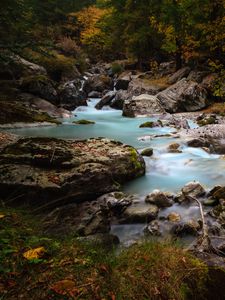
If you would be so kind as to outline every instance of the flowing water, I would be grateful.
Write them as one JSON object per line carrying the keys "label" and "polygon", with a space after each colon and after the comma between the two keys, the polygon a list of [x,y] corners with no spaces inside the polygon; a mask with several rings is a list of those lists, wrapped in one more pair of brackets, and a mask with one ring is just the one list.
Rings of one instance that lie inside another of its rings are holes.
{"label": "flowing water", "polygon": [[[164,135],[175,131],[175,129],[167,127],[161,128],[139,128],[139,125],[147,121],[157,120],[154,118],[130,118],[122,117],[122,112],[118,110],[114,110],[108,107],[104,107],[103,110],[97,110],[93,107],[100,99],[93,99],[88,101],[88,107],[79,107],[74,112],[74,116],[68,119],[62,119],[62,125],[36,128],[13,129],[11,132],[25,136],[44,136],[62,138],[83,139],[93,137],[105,137],[117,140],[133,146],[139,150],[150,147],[154,149],[154,155],[149,158],[145,157],[146,167],[146,175],[142,177],[132,181],[124,186],[124,191],[134,194],[138,194],[142,199],[150,192],[155,189],[159,189],[163,191],[177,192],[188,182],[195,180],[200,182],[206,188],[210,188],[216,185],[224,185],[225,179],[225,161],[221,156],[209,154],[200,148],[191,148],[186,146],[184,141],[178,138],[165,137],[151,138],[155,135]],[[113,226],[112,231],[117,234],[122,240],[132,236],[140,235],[142,231],[143,225],[125,225],[123,226]],[[191,208],[180,211],[182,209],[173,206],[173,211],[177,211],[182,214],[182,217],[196,215],[196,209]],[[182,153],[168,153],[167,149],[170,144],[175,142],[181,144]],[[72,124],[73,120],[83,119],[95,121],[95,125],[78,125]],[[194,127],[193,121],[189,124]],[[164,212],[172,209],[167,209]]]}

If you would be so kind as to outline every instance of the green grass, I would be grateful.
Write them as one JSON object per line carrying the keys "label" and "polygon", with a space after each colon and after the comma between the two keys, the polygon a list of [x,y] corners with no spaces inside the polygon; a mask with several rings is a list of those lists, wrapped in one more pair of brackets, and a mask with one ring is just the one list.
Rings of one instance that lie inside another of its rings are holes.
{"label": "green grass", "polygon": [[[40,225],[40,217],[34,216],[28,212],[1,208],[0,213],[0,256],[1,264],[0,299],[32,299],[38,300],[47,299],[77,299],[88,300],[98,299],[123,300],[138,299],[142,300],[153,299],[196,299],[201,299],[200,295],[203,293],[204,283],[207,277],[207,269],[204,264],[177,246],[169,243],[144,242],[124,250],[118,254],[114,250],[110,251],[93,244],[79,242],[75,237],[69,236],[58,239],[44,234]],[[39,247],[44,247],[46,251],[40,258],[28,260],[22,255],[27,251]]]}

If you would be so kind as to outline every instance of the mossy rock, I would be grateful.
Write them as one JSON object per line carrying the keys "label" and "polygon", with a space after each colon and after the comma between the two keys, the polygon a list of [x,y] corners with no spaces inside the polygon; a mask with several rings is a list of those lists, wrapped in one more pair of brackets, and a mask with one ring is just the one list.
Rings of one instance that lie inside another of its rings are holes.
{"label": "mossy rock", "polygon": [[149,157],[153,155],[153,149],[151,148],[146,148],[148,149],[144,149],[141,153],[142,156],[146,156]]}
{"label": "mossy rock", "polygon": [[0,120],[0,124],[6,124],[18,122],[28,123],[39,122],[46,122],[58,124],[62,124],[57,119],[53,118],[46,113],[35,110],[29,107],[28,107],[22,103],[15,101],[1,101]]}
{"label": "mossy rock", "polygon": [[214,124],[218,123],[217,122],[217,121],[215,117],[208,117],[210,118],[206,118],[198,121],[197,124],[200,126],[204,126]]}
{"label": "mossy rock", "polygon": [[154,122],[149,121],[147,122],[146,122],[140,125],[139,128],[153,128],[154,126]]}
{"label": "mossy rock", "polygon": [[73,121],[73,124],[82,125],[92,125],[96,123],[93,121],[87,120],[81,119],[83,120]]}

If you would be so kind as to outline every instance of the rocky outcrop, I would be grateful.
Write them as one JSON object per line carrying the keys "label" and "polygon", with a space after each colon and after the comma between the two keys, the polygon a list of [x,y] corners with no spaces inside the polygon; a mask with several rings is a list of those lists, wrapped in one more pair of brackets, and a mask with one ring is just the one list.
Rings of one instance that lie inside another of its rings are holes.
{"label": "rocky outcrop", "polygon": [[213,124],[211,125],[206,125],[198,128],[192,129],[187,130],[180,133],[181,137],[185,138],[187,139],[187,143],[189,146],[196,147],[208,147],[210,152],[213,153],[221,154],[225,154],[225,125],[223,124]]}
{"label": "rocky outcrop", "polygon": [[127,90],[130,82],[131,80],[131,73],[129,72],[125,72],[121,74],[116,81],[115,85],[115,89],[118,90]]}
{"label": "rocky outcrop", "polygon": [[189,67],[185,67],[177,71],[172,75],[169,77],[168,82],[170,84],[175,84],[175,83],[183,78],[188,76],[191,70]]}
{"label": "rocky outcrop", "polygon": [[98,74],[99,75],[94,75],[90,77],[85,81],[83,89],[87,94],[93,91],[96,91],[102,93],[107,90],[107,91],[113,89],[113,79],[106,75],[102,75]]}
{"label": "rocky outcrop", "polygon": [[143,159],[134,148],[115,141],[111,141],[107,139],[91,139],[83,141],[69,141],[47,138],[23,138],[14,143],[10,144],[0,152],[0,192],[2,198],[15,199],[14,203],[24,202],[34,206],[41,204],[45,207],[53,207],[61,205],[65,203],[82,201],[90,199],[96,199],[96,196],[119,189],[121,184],[144,174],[145,170],[145,164]]}
{"label": "rocky outcrop", "polygon": [[163,91],[158,94],[157,97],[162,105],[166,111],[171,113],[187,111],[196,111],[204,108],[209,105],[208,94],[206,90],[202,86],[197,83],[192,81],[188,81],[187,79],[182,79],[175,84]]}
{"label": "rocky outcrop", "polygon": [[112,91],[109,91],[109,92],[105,94],[101,100],[96,104],[95,108],[100,110],[100,108],[101,110],[103,106],[108,105],[109,105],[111,101],[112,101],[115,96],[116,92]]}
{"label": "rocky outcrop", "polygon": [[54,104],[58,104],[58,97],[57,92],[52,81],[47,77],[43,75],[38,75],[34,76],[30,76],[23,79],[20,87],[23,92],[26,92],[40,97],[53,103]]}
{"label": "rocky outcrop", "polygon": [[86,101],[87,97],[85,93],[82,90],[82,84],[81,80],[77,79],[66,83],[59,86],[58,91],[60,103],[60,105],[64,108],[69,110],[73,110],[79,106],[85,106],[87,105]]}
{"label": "rocky outcrop", "polygon": [[138,78],[137,79],[133,79],[129,84],[128,89],[128,93],[133,96],[138,96],[142,94],[155,95],[166,88],[166,86],[154,82],[154,81]]}
{"label": "rocky outcrop", "polygon": [[123,110],[123,116],[132,117],[148,115],[157,114],[161,114],[165,113],[165,111],[156,97],[151,95],[144,94],[136,97],[134,97],[130,100],[126,100],[124,103]]}

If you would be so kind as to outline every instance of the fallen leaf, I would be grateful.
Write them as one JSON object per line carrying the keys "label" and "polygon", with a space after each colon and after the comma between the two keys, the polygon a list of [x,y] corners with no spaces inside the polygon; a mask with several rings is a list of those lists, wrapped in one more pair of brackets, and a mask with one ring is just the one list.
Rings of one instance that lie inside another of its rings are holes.
{"label": "fallen leaf", "polygon": [[64,279],[64,280],[59,281],[54,284],[50,289],[56,293],[60,295],[71,295],[71,296],[79,293],[79,290],[77,289],[74,281],[68,279]]}
{"label": "fallen leaf", "polygon": [[0,219],[2,219],[6,216],[5,215],[0,213]]}
{"label": "fallen leaf", "polygon": [[28,260],[38,259],[42,257],[46,251],[44,247],[40,247],[26,251],[23,255],[23,257],[27,259]]}

